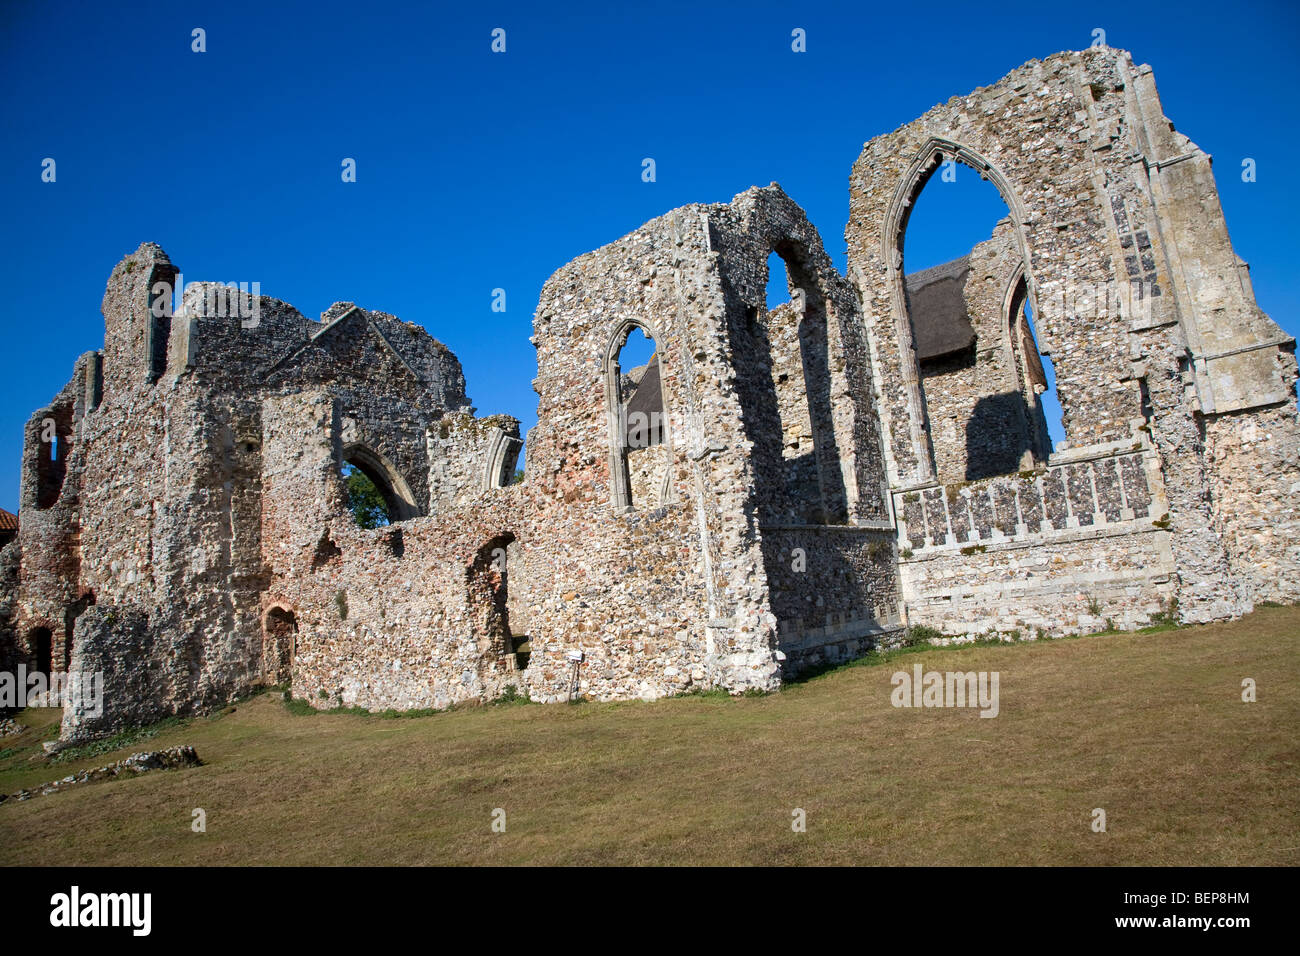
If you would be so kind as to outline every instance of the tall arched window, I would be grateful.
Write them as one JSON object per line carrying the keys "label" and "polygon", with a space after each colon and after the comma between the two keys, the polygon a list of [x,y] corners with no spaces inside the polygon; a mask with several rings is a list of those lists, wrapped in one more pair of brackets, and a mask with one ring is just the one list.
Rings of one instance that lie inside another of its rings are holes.
{"label": "tall arched window", "polygon": [[844,452],[836,443],[832,395],[836,373],[830,362],[826,307],[812,271],[800,261],[800,250],[788,243],[778,243],[769,255],[765,314],[762,318],[781,433],[781,484],[768,499],[772,518],[798,523],[837,524],[847,521],[847,495],[839,460]]}
{"label": "tall arched window", "polygon": [[1040,397],[1050,389],[1032,327],[1032,305],[1020,235],[1011,209],[988,169],[982,173],[968,164],[960,149],[935,151],[913,185],[912,201],[900,215],[898,243],[908,350],[916,365],[916,387],[922,428],[920,443],[938,482],[954,483],[1014,472],[1044,462],[1050,449]]}
{"label": "tall arched window", "polygon": [[611,340],[605,361],[607,412],[609,418],[611,491],[615,509],[625,511],[657,506],[668,499],[671,485],[669,422],[664,394],[662,353],[657,340],[648,326],[630,320],[622,325]]}

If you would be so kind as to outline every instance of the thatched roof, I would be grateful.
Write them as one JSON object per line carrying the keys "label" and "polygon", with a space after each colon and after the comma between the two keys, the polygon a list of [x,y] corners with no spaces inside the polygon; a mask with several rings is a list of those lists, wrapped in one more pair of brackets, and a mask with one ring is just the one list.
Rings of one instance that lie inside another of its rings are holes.
{"label": "thatched roof", "polygon": [[964,288],[969,272],[969,255],[905,276],[905,288],[916,341],[917,357],[919,361],[938,358],[969,348],[974,344],[976,336],[966,309]]}

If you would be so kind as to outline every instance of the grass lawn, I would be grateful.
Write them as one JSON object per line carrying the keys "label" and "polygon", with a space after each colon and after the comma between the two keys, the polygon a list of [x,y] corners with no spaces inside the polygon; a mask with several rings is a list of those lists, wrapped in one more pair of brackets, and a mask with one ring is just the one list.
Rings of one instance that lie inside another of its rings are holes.
{"label": "grass lawn", "polygon": [[[1240,622],[1149,633],[896,653],[886,661],[868,659],[763,697],[731,699],[712,696],[609,704],[483,706],[411,718],[292,712],[276,691],[243,702],[223,714],[169,724],[120,751],[49,763],[39,745],[56,731],[57,711],[30,709],[17,717],[31,729],[0,742],[0,792],[9,793],[142,750],[193,744],[206,766],[88,785],[26,801],[0,803],[0,863],[9,864],[703,864],[1300,864],[1300,654],[1300,608],[1264,608]],[[927,670],[1000,672],[1000,716],[980,719],[977,709],[904,709],[891,706],[891,674],[920,662]],[[191,832],[192,809],[206,810],[207,833]],[[1243,704],[1241,682],[1256,680],[1259,701]],[[1107,832],[1092,832],[1093,808],[1106,810]],[[793,809],[806,810],[807,832],[792,832]],[[505,833],[491,830],[495,807],[506,811]]]}

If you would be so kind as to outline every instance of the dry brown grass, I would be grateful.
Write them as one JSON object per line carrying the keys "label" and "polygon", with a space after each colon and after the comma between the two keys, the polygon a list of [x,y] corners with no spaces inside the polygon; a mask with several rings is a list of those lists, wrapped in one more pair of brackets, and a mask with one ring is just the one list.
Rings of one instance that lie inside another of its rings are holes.
{"label": "dry brown grass", "polygon": [[[1234,623],[1153,633],[904,654],[882,665],[848,667],[760,699],[687,698],[648,703],[481,707],[417,718],[292,714],[275,693],[256,698],[217,718],[200,718],[128,749],[195,744],[206,766],[89,786],[0,807],[0,862],[7,864],[592,864],[1300,864],[1297,732],[1300,608],[1275,608]],[[920,661],[927,669],[1001,672],[1001,715],[982,720],[974,710],[893,709],[890,674]],[[18,751],[0,759],[0,790],[8,792],[119,758],[120,752],[52,766],[34,755],[55,714],[29,710],[31,732],[0,744]],[[1258,681],[1258,703],[1240,701],[1243,677]],[[191,809],[206,809],[208,833],[191,833]],[[491,832],[491,813],[498,806],[508,814],[505,834]],[[1095,806],[1108,812],[1108,833],[1090,831]],[[791,832],[791,810],[807,810],[807,833]]]}

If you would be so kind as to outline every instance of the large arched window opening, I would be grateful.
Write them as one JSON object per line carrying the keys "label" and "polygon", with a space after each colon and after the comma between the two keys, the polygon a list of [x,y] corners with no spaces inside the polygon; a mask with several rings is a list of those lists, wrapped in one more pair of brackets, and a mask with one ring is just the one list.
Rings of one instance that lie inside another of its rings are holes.
{"label": "large arched window opening", "polygon": [[662,352],[650,327],[630,320],[622,325],[611,340],[605,362],[607,413],[609,418],[611,490],[613,504],[617,510],[626,511],[658,506],[668,500],[671,487],[669,421],[664,391]]}
{"label": "large arched window opening", "polygon": [[825,304],[810,271],[799,264],[798,251],[788,243],[780,243],[769,253],[765,325],[771,361],[772,382],[780,423],[782,484],[772,504],[777,519],[802,524],[837,524],[847,522],[847,501],[833,421],[832,380]]}
{"label": "large arched window opening", "polygon": [[918,170],[909,202],[900,212],[897,241],[902,307],[906,318],[904,354],[916,368],[914,420],[921,425],[915,441],[931,476],[943,484],[970,481],[1034,467],[1044,462],[1051,448],[1043,420],[1043,406],[1054,401],[1033,331],[1030,287],[1024,273],[1024,254],[1017,217],[988,167],[978,171],[959,150],[936,149]]}
{"label": "large arched window opening", "polygon": [[345,490],[347,506],[357,524],[362,528],[371,529],[381,527],[416,516],[419,512],[409,487],[389,461],[378,453],[362,445],[353,445],[344,449],[340,474]]}

